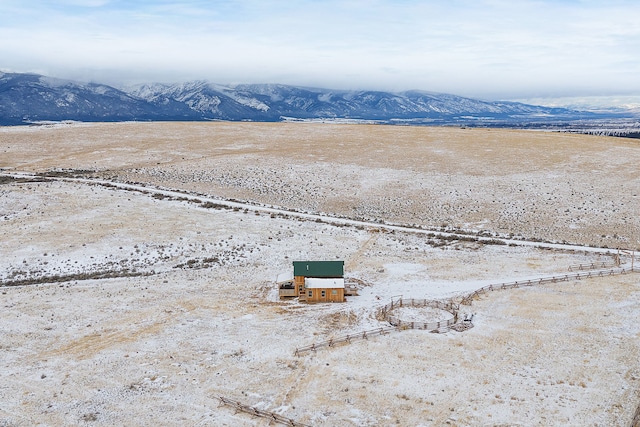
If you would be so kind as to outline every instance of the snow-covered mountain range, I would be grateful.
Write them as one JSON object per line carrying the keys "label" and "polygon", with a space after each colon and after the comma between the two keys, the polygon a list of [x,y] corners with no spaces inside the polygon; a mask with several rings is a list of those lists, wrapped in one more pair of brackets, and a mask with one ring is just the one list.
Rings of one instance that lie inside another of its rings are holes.
{"label": "snow-covered mountain range", "polygon": [[485,124],[519,125],[536,122],[589,119],[603,116],[592,113],[560,108],[544,107],[512,102],[489,102],[452,95],[415,91],[396,93],[373,91],[340,91],[272,84],[224,86],[202,81],[174,84],[148,84],[126,89],[120,89],[97,83],[86,83],[57,79],[35,74],[0,73],[0,125],[13,125],[47,121],[75,120],[80,121],[133,121],[174,120],[197,121],[205,120],[258,121],[307,120],[311,119],[376,121],[387,123],[443,124]]}

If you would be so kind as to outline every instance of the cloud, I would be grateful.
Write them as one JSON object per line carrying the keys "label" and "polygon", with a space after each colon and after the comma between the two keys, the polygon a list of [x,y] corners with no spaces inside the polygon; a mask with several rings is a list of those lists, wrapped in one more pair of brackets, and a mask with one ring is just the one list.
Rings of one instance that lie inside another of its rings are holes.
{"label": "cloud", "polygon": [[170,80],[201,78],[219,82],[271,82],[319,86],[400,90],[414,88],[489,97],[545,95],[549,93],[640,91],[637,75],[640,70],[640,29],[634,19],[640,15],[640,3],[629,1],[552,1],[452,0],[444,3],[407,0],[350,0],[176,1],[113,2],[96,0],[35,1],[23,6],[23,2],[9,0],[0,4],[0,53],[5,67],[55,70],[55,72],[104,78],[137,79],[146,77]]}

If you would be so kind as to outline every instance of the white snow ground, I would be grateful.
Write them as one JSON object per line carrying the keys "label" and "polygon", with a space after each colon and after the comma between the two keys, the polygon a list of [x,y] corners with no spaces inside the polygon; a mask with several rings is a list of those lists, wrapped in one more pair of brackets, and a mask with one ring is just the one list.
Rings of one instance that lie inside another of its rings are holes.
{"label": "white snow ground", "polygon": [[[424,235],[327,224],[240,209],[205,208],[202,203],[173,199],[75,182],[8,182],[0,185],[0,281],[32,280],[53,275],[75,274],[68,282],[0,288],[0,425],[268,425],[267,421],[219,405],[216,396],[224,396],[316,426],[422,425],[427,426],[628,425],[640,401],[639,275],[631,274],[494,292],[462,310],[474,316],[474,328],[463,333],[430,334],[420,330],[396,332],[296,357],[295,347],[385,325],[374,317],[375,309],[399,294],[406,298],[446,298],[490,284],[566,272],[569,265],[612,260],[611,256],[588,251],[556,250],[431,239]],[[367,284],[344,304],[310,305],[278,300],[274,279],[297,259],[345,259],[347,276],[361,279]],[[150,275],[82,281],[82,273],[123,270]],[[414,314],[428,317],[438,314],[424,311]],[[21,128],[10,135],[29,132]]]}

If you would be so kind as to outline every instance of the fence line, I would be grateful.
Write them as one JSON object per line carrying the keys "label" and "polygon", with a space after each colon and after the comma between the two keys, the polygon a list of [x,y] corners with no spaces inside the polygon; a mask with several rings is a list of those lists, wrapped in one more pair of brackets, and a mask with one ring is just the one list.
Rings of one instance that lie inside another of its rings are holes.
{"label": "fence line", "polygon": [[429,307],[447,311],[455,316],[459,309],[459,305],[451,300],[447,300],[443,301],[437,300],[417,299],[413,298],[407,299],[400,298],[396,300],[391,299],[391,302],[379,308],[377,312],[376,317],[382,320],[386,320],[389,316],[389,312],[396,308],[405,306],[420,307]]}
{"label": "fence line", "polygon": [[246,405],[234,400],[219,396],[218,398],[222,404],[232,407],[239,411],[247,413],[257,417],[265,418],[276,423],[293,427],[311,427],[310,425],[304,424],[272,412],[258,409],[258,408]]}
{"label": "fence line", "polygon": [[[618,269],[602,270],[573,273],[536,279],[525,280],[488,285],[462,297],[459,303],[452,300],[432,300],[411,298],[407,299],[399,298],[379,308],[376,313],[376,317],[380,320],[388,321],[392,326],[354,333],[312,344],[304,347],[296,348],[294,355],[299,356],[304,353],[326,347],[332,347],[338,344],[360,339],[367,339],[371,336],[382,335],[392,331],[399,331],[407,329],[417,329],[431,331],[443,329],[452,329],[461,332],[473,327],[471,321],[458,322],[458,315],[460,304],[471,305],[473,300],[483,294],[493,291],[567,281],[575,279],[579,280],[584,279],[617,275],[640,271],[638,268],[622,268]],[[438,322],[425,323],[404,321],[396,316],[390,314],[392,310],[403,306],[424,307],[434,308],[446,311],[452,314],[452,318]]]}
{"label": "fence line", "polygon": [[[457,322],[457,314],[460,306],[452,301],[445,301],[421,299],[412,298],[408,299],[399,298],[382,307],[378,311],[377,316],[387,321],[392,325],[400,329],[415,329],[433,331],[443,329],[448,329]],[[393,316],[389,313],[394,309],[405,306],[414,307],[428,307],[438,309],[449,312],[452,316],[448,319],[435,322],[427,322],[405,321],[397,316]]]}
{"label": "fence line", "polygon": [[[457,311],[460,305],[450,301],[441,301],[422,299],[401,299],[393,300],[388,304],[378,309],[377,316],[379,319],[387,321],[392,325],[388,327],[382,327],[366,331],[349,334],[312,344],[304,347],[296,348],[294,355],[298,356],[310,351],[315,351],[324,347],[332,347],[335,345],[343,343],[350,343],[355,340],[367,339],[372,336],[383,335],[389,332],[410,329],[415,329],[431,331],[450,328],[457,322]],[[452,317],[444,321],[425,323],[427,322],[413,322],[405,321],[395,316],[390,315],[391,310],[404,306],[427,307],[440,309],[451,313]]]}
{"label": "fence line", "polygon": [[389,323],[398,328],[403,330],[408,329],[416,329],[429,331],[433,331],[443,329],[448,329],[456,323],[455,318],[453,317],[444,321],[434,322],[430,323],[422,322],[408,321],[404,321],[394,316],[389,316],[388,319]]}
{"label": "fence line", "polygon": [[383,335],[390,332],[398,330],[398,328],[394,326],[382,327],[361,332],[353,333],[312,344],[304,347],[296,348],[294,355],[299,356],[310,351],[315,351],[320,348],[327,347],[332,347],[335,345],[343,343],[350,343],[355,340],[367,339],[370,337],[378,335]]}
{"label": "fence line", "polygon": [[473,300],[481,295],[491,291],[517,288],[523,286],[530,286],[567,281],[575,279],[578,280],[592,278],[626,274],[634,272],[640,272],[639,268],[622,268],[620,269],[599,270],[595,271],[573,273],[536,279],[502,283],[489,285],[481,288],[465,296],[461,299],[460,303],[464,305],[471,305]]}
{"label": "fence line", "polygon": [[580,270],[591,270],[600,269],[613,268],[619,265],[614,262],[609,262],[603,261],[601,262],[594,262],[583,264],[570,265],[568,269],[569,271]]}

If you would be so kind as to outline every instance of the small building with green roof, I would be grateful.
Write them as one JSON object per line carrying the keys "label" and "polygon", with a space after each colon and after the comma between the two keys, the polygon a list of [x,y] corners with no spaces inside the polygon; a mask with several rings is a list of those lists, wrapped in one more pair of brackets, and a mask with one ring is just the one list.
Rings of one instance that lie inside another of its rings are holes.
{"label": "small building with green roof", "polygon": [[344,261],[293,261],[293,283],[285,284],[280,284],[280,297],[294,296],[298,296],[300,301],[305,301],[310,303],[319,302],[345,302]]}

